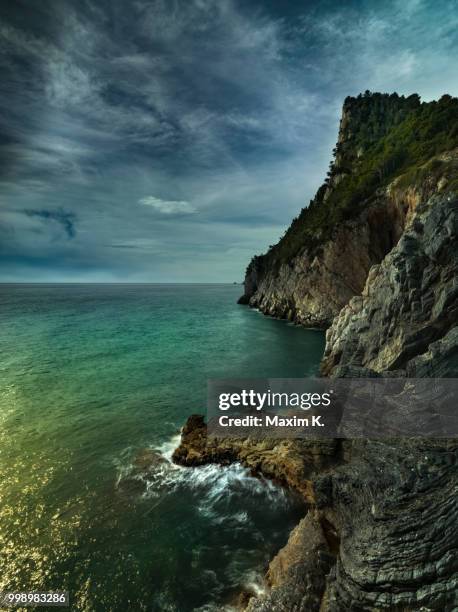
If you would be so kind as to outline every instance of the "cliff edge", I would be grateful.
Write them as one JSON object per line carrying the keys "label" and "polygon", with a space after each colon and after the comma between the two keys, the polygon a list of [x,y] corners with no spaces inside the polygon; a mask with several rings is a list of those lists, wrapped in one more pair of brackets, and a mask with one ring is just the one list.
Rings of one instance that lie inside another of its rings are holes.
{"label": "cliff edge", "polygon": [[[276,245],[263,255],[255,256],[247,267],[243,294],[239,301],[272,316],[287,319],[303,325],[327,328],[333,318],[350,299],[362,292],[370,267],[381,262],[397,242],[412,217],[413,209],[420,199],[426,197],[427,181],[418,180],[419,170],[433,158],[458,147],[458,100],[445,95],[438,102],[422,103],[416,94],[408,97],[367,92],[355,98],[349,97],[344,102],[336,147],[327,177],[308,207],[304,208]],[[402,176],[398,189],[388,188]]]}
{"label": "cliff edge", "polygon": [[[341,440],[340,453],[328,458],[337,462],[327,470],[316,470],[308,480],[308,499],[316,532],[331,533],[333,541],[338,543],[334,558],[328,569],[317,570],[321,560],[331,553],[330,538],[325,539],[327,546],[318,553],[304,540],[301,558],[287,566],[279,583],[271,580],[272,591],[264,597],[252,599],[247,609],[251,612],[275,612],[288,609],[323,612],[396,610],[407,612],[432,611],[451,612],[458,609],[458,565],[456,553],[458,541],[458,440],[399,439],[395,440]],[[335,376],[458,377],[458,194],[446,191],[419,204],[411,225],[382,263],[371,269],[362,296],[352,298],[335,319],[328,333],[322,368],[324,373]],[[290,541],[279,555],[286,558],[298,534],[292,534]]]}

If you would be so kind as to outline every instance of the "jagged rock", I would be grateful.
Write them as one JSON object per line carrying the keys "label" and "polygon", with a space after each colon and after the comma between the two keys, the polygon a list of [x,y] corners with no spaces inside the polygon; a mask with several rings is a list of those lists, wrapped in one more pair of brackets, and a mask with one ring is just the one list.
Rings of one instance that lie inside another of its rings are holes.
{"label": "jagged rock", "polygon": [[190,415],[182,431],[181,441],[172,458],[175,463],[187,466],[196,466],[211,463],[227,465],[238,460],[255,474],[262,474],[299,492],[309,502],[313,502],[313,490],[311,486],[311,479],[314,474],[326,471],[339,460],[340,444],[335,440],[291,440],[247,438],[219,438],[207,435],[207,429],[204,419],[201,415]]}
{"label": "jagged rock", "polygon": [[333,473],[327,485],[328,499],[323,495],[321,513],[333,523],[340,535],[340,545],[336,565],[328,580],[325,611],[355,610],[453,611],[458,604],[458,565],[454,551],[458,543],[457,530],[458,512],[457,441],[412,440],[376,441],[348,441],[347,461]]}
{"label": "jagged rock", "polygon": [[244,284],[244,294],[239,298],[238,303],[243,305],[249,304],[251,296],[256,292],[258,284],[262,274],[262,258],[254,256],[248,267],[245,275]]}
{"label": "jagged rock", "polygon": [[[322,513],[333,523],[342,539],[335,569],[329,577],[324,611],[361,610],[452,611],[458,609],[458,565],[455,552],[458,545],[458,440],[348,441],[344,443],[345,463],[325,478],[325,488],[316,480],[314,489],[325,492],[318,496]],[[458,305],[457,301],[458,255],[458,198],[450,194],[435,196],[418,209],[411,227],[381,264],[370,271],[362,297],[352,299],[334,321],[328,332],[322,371],[333,376],[361,374],[425,377],[458,377]]]}
{"label": "jagged rock", "polygon": [[[387,199],[363,213],[358,219],[345,224],[336,231],[333,239],[325,243],[319,253],[304,251],[290,262],[281,265],[278,270],[268,270],[260,273],[255,263],[248,273],[249,279],[241,303],[248,303],[252,308],[257,308],[266,314],[280,318],[285,318],[306,326],[327,327],[333,318],[352,296],[361,292],[368,272],[373,264],[380,262],[400,236],[404,221],[404,209],[397,209],[393,202]],[[254,286],[253,277],[256,277],[256,289],[252,294],[249,288]]]}
{"label": "jagged rock", "polygon": [[424,353],[412,359],[407,364],[406,369],[408,377],[413,377],[420,378],[424,377],[431,378],[444,378],[457,375],[458,371],[458,327],[454,327],[441,339],[429,345],[428,350]]}
{"label": "jagged rock", "polygon": [[300,522],[292,532],[286,545],[271,562],[267,574],[267,579],[272,588],[269,595],[251,599],[246,608],[246,612],[293,612],[298,611],[319,612],[326,583],[326,576],[335,560],[319,520],[311,511]]}
{"label": "jagged rock", "polygon": [[[381,264],[371,269],[362,296],[352,298],[335,319],[327,334],[326,348],[322,364],[322,372],[328,376],[340,364],[367,368],[377,372],[405,368],[411,359],[426,352],[432,344],[441,339],[458,322],[458,198],[449,194],[432,197],[421,209],[410,229],[405,232],[398,244]],[[418,373],[425,372],[418,361],[416,368]],[[431,351],[437,351],[441,345],[431,347]],[[447,350],[448,357],[453,348]]]}

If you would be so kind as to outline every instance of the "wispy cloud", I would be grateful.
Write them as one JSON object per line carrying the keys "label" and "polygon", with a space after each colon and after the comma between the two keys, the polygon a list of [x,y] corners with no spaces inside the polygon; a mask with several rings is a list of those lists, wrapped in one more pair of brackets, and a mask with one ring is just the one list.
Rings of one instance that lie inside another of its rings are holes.
{"label": "wispy cloud", "polygon": [[169,216],[176,215],[186,215],[195,213],[198,210],[190,203],[183,200],[165,200],[152,196],[147,196],[138,200],[140,204],[150,207],[161,214]]}
{"label": "wispy cloud", "polygon": [[55,3],[9,3],[0,4],[0,90],[0,224],[2,228],[0,276],[27,278],[31,269],[45,278],[57,278],[51,268],[83,278],[186,279],[186,273],[195,280],[238,280],[251,254],[262,251],[278,239],[294,215],[309,201],[325,174],[335,140],[342,100],[367,89],[419,94],[427,100],[447,92],[458,96],[456,65],[458,15],[454,0],[397,0],[357,2],[288,2],[220,0],[136,0],[128,3],[117,0],[61,0]]}
{"label": "wispy cloud", "polygon": [[63,229],[69,239],[75,238],[76,234],[76,225],[75,227],[76,216],[74,213],[65,211],[64,209],[52,210],[40,209],[42,210],[24,210],[24,213],[29,217],[36,217],[45,221],[55,222],[62,226]]}

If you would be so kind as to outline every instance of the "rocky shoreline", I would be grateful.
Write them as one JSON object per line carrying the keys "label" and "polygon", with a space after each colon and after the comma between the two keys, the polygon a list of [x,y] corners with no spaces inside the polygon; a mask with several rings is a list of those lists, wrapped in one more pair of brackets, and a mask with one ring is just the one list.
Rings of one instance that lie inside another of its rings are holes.
{"label": "rocky shoreline", "polygon": [[[186,466],[214,463],[225,465],[235,461],[300,493],[309,507],[308,514],[293,531],[286,546],[271,561],[267,574],[270,593],[249,598],[245,608],[249,612],[435,611],[454,612],[458,606],[458,440],[409,439],[385,440],[265,440],[208,438],[203,417],[193,415],[183,429],[181,442],[172,459]],[[265,261],[255,259],[248,269],[242,302],[258,307],[267,314],[285,317],[300,323],[328,326],[326,345],[321,367],[322,375],[336,377],[394,376],[399,377],[458,377],[458,197],[451,178],[457,179],[457,149],[442,155],[438,163],[432,164],[408,181],[395,179],[384,191],[376,194],[370,207],[356,219],[342,226],[312,259],[305,250],[283,268],[265,269]],[[348,130],[348,116],[340,130]]]}
{"label": "rocky shoreline", "polygon": [[[193,415],[183,429],[181,443],[173,455],[174,462],[189,466],[216,463],[223,465],[238,461],[257,474],[261,474],[297,491],[308,504],[309,512],[293,532],[287,544],[271,562],[266,576],[272,590],[267,596],[251,598],[246,608],[249,612],[370,610],[451,611],[458,607],[458,561],[455,551],[458,544],[458,440],[265,440],[208,438],[203,416]],[[435,376],[458,377],[458,329],[456,325],[458,262],[458,199],[446,194],[432,199],[420,209],[415,226],[406,234],[383,264],[369,275],[364,294],[356,306],[351,302],[335,320],[327,335],[323,371],[333,376],[393,375],[393,364],[396,376]],[[424,287],[424,299],[434,296],[429,312],[411,306],[411,297],[417,287]],[[368,321],[371,315],[390,325],[394,317],[393,333]],[[447,255],[438,272],[434,275],[427,263],[426,254],[433,263],[441,260],[441,255]],[[420,267],[413,253],[423,262]]]}
{"label": "rocky shoreline", "polygon": [[454,553],[457,542],[456,532],[458,517],[457,441],[338,441],[251,441],[211,440],[207,446],[204,418],[195,414],[187,420],[180,445],[173,455],[174,462],[189,466],[211,463],[224,465],[238,460],[255,474],[266,476],[302,494],[309,509],[307,515],[291,533],[287,544],[270,563],[266,578],[271,589],[268,595],[250,598],[246,608],[250,612],[274,612],[282,610],[368,610],[455,610],[457,605],[458,567]]}
{"label": "rocky shoreline", "polygon": [[221,439],[207,436],[207,429],[203,415],[191,415],[183,428],[180,444],[173,454],[172,459],[176,464],[191,467],[213,463],[224,466],[234,462],[240,462],[255,475],[263,475],[300,493],[307,502],[314,503],[312,480],[317,474],[323,474],[336,464],[341,453],[341,446],[339,440],[322,440],[318,441],[238,438],[227,438]]}

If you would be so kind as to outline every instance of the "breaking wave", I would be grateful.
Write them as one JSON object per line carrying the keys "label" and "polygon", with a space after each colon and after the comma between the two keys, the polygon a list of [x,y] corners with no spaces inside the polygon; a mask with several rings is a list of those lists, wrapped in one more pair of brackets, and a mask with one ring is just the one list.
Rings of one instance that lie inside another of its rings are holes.
{"label": "breaking wave", "polygon": [[[286,540],[285,526],[297,510],[297,502],[291,494],[267,479],[253,476],[248,469],[238,463],[227,466],[212,464],[195,467],[184,467],[171,463],[171,457],[180,440],[180,435],[176,435],[160,445],[146,450],[151,463],[140,467],[135,459],[126,462],[127,456],[118,466],[117,487],[144,501],[153,521],[154,513],[175,511],[178,506],[186,506],[186,519],[193,530],[202,530],[202,537],[197,549],[193,549],[200,577],[205,579],[207,602],[203,606],[194,608],[195,612],[229,611],[236,609],[227,593],[240,594],[243,590],[259,596],[266,590],[264,575],[269,559]],[[161,606],[168,600],[167,609],[173,609],[173,595],[164,591],[160,594]],[[216,554],[221,567],[213,567],[211,559]]]}

